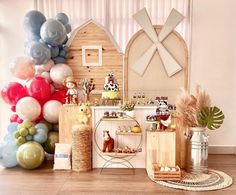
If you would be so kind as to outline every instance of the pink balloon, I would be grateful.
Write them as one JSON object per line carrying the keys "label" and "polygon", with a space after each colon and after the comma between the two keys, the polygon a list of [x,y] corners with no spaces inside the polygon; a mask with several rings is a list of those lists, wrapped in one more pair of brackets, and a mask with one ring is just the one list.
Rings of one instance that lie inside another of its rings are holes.
{"label": "pink balloon", "polygon": [[50,77],[50,73],[45,71],[46,72],[42,72],[41,75],[43,78],[47,79],[50,84],[52,81]]}
{"label": "pink balloon", "polygon": [[50,60],[45,64],[43,66],[44,71],[45,71],[49,72],[54,65],[55,65],[53,61],[54,60]]}
{"label": "pink balloon", "polygon": [[36,99],[40,101],[44,101],[48,99],[50,96],[51,92],[51,88],[50,84],[47,79],[44,78],[40,76],[35,76],[32,80],[28,81],[27,86],[28,94]]}
{"label": "pink balloon", "polygon": [[10,64],[10,70],[13,75],[17,78],[24,80],[30,79],[34,77],[35,73],[34,66],[33,62],[28,58],[26,57],[17,57],[11,61]]}
{"label": "pink balloon", "polygon": [[33,121],[39,117],[41,112],[41,106],[40,104],[35,98],[27,96],[19,100],[16,105],[16,112],[19,117],[24,120],[28,120]]}

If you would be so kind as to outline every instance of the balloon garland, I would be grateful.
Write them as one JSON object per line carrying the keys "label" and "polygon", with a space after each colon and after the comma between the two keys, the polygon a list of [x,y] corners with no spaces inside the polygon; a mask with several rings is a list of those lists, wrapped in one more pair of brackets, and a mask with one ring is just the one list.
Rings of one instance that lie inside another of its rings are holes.
{"label": "balloon garland", "polygon": [[[71,27],[68,16],[64,13],[58,13],[54,19],[47,19],[40,11],[32,10],[27,13],[24,17],[24,28],[26,32],[25,52],[26,56],[20,56],[13,59],[9,65],[10,70],[13,76],[22,81],[20,82],[9,82],[1,91],[1,96],[6,103],[10,105],[13,113],[10,119],[10,124],[8,125],[7,132],[0,144],[0,165],[9,168],[19,165],[26,169],[34,169],[41,165],[44,159],[45,152],[54,154],[55,147],[55,143],[59,142],[58,129],[58,121],[59,109],[65,101],[66,95],[66,90],[63,85],[63,81],[69,76],[73,75],[71,68],[64,63],[68,57],[68,47],[65,45],[68,39],[68,35],[71,31]],[[30,154],[31,158],[26,154]]]}

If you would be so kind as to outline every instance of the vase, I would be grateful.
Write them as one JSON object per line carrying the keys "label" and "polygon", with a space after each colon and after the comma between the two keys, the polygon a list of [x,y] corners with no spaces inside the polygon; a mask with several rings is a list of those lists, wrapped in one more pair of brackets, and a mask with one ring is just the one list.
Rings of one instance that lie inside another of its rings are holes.
{"label": "vase", "polygon": [[124,111],[124,113],[128,116],[132,118],[134,118],[135,112],[134,114],[134,110],[130,111]]}
{"label": "vase", "polygon": [[206,133],[205,128],[201,127],[191,127],[193,128],[189,128],[189,133],[187,137],[187,171],[191,173],[196,173],[200,174],[204,173],[207,174],[208,172],[208,136]]}

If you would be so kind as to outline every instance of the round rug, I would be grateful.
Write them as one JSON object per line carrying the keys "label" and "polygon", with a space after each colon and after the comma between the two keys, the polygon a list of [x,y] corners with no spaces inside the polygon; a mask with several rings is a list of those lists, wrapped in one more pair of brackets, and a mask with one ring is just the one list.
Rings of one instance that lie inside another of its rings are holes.
{"label": "round rug", "polygon": [[207,174],[193,174],[182,171],[182,180],[180,181],[156,181],[152,178],[149,176],[155,183],[168,187],[177,189],[181,189],[191,191],[206,191],[222,189],[228,187],[233,183],[233,178],[221,171],[213,170],[214,169],[209,169],[209,173]]}

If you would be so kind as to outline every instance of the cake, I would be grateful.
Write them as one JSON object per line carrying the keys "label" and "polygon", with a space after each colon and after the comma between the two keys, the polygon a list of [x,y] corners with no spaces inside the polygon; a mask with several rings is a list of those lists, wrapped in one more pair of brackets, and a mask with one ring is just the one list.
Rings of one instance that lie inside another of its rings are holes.
{"label": "cake", "polygon": [[119,100],[120,98],[119,84],[117,82],[116,78],[114,76],[112,71],[111,70],[105,78],[104,89],[104,91],[102,93],[102,99],[107,100]]}

